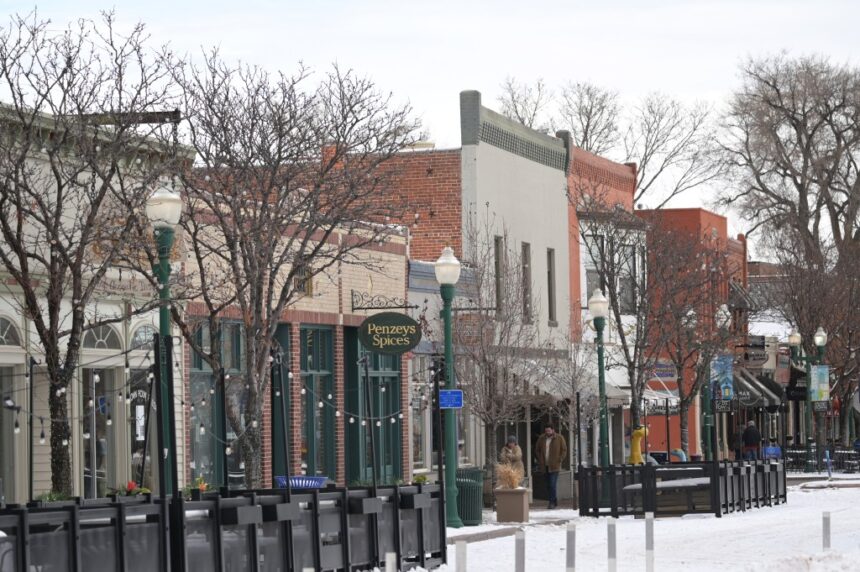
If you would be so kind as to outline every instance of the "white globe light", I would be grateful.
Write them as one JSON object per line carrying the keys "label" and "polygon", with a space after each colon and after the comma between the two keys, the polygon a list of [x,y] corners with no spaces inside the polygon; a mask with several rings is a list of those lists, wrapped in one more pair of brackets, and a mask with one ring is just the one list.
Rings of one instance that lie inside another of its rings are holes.
{"label": "white globe light", "polygon": [[179,222],[182,212],[183,205],[182,200],[179,194],[169,189],[163,187],[156,190],[148,199],[146,205],[146,214],[154,228],[167,228],[175,226]]}
{"label": "white globe light", "polygon": [[436,262],[434,267],[437,281],[440,285],[455,285],[459,280],[461,269],[461,265],[459,261],[455,256],[452,247],[444,247],[442,254]]}
{"label": "white globe light", "polygon": [[596,289],[588,301],[588,309],[593,318],[605,318],[608,316],[609,302],[600,289]]}
{"label": "white globe light", "polygon": [[824,347],[827,343],[827,338],[828,338],[826,333],[822,327],[818,327],[814,335],[814,342],[817,347]]}
{"label": "white globe light", "polygon": [[788,337],[788,344],[792,347],[799,347],[802,341],[801,334],[797,330],[793,330]]}

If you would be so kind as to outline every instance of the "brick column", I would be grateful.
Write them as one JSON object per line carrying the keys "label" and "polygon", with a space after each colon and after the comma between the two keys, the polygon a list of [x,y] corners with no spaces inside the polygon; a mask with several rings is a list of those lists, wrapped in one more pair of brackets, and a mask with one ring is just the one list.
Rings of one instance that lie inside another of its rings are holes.
{"label": "brick column", "polygon": [[[334,383],[335,407],[342,411],[345,406],[345,380],[344,357],[344,330],[342,325],[334,327]],[[336,480],[339,486],[344,486],[346,480],[345,465],[345,435],[344,416],[334,416],[335,424],[335,436]]]}

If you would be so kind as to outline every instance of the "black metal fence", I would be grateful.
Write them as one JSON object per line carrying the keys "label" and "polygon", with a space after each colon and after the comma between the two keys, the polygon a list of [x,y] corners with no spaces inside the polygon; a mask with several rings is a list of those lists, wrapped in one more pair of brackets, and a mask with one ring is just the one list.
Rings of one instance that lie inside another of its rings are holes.
{"label": "black metal fence", "polygon": [[148,572],[159,569],[180,572],[239,571],[258,572],[302,570],[306,567],[326,571],[365,570],[384,565],[385,553],[396,553],[400,569],[435,568],[444,563],[446,549],[444,507],[440,488],[436,484],[378,488],[376,497],[367,489],[328,489],[287,493],[282,490],[242,491],[197,495],[192,499],[162,499],[145,496],[34,504],[25,508],[11,506],[0,511],[0,572],[16,572],[20,570],[49,570],[53,572]]}
{"label": "black metal fence", "polygon": [[595,467],[579,467],[577,474],[580,514],[584,516],[606,516],[639,515],[649,512],[664,516],[697,513],[723,514],[786,502],[785,468],[782,461],[762,461],[732,462],[724,461],[717,463],[675,463],[668,465],[615,465],[607,468]]}

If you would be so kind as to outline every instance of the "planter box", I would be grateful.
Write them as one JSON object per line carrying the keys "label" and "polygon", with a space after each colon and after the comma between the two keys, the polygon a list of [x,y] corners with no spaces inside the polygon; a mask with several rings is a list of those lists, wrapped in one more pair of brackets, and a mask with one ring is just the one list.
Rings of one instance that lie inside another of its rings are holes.
{"label": "planter box", "polygon": [[529,522],[529,490],[525,488],[518,489],[496,489],[497,522]]}

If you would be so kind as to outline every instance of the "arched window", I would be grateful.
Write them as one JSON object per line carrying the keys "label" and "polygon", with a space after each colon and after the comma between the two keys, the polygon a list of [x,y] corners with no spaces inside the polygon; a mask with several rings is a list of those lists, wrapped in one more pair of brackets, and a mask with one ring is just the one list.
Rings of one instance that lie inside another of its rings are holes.
{"label": "arched window", "polygon": [[130,349],[133,350],[154,350],[154,335],[158,332],[153,325],[145,324],[136,329],[132,338]]}
{"label": "arched window", "polygon": [[10,320],[0,317],[0,345],[8,345],[21,346],[21,339],[18,330]]}
{"label": "arched window", "polygon": [[83,341],[83,347],[93,349],[111,349],[122,350],[120,338],[114,329],[107,325],[103,325],[90,329],[85,333]]}

